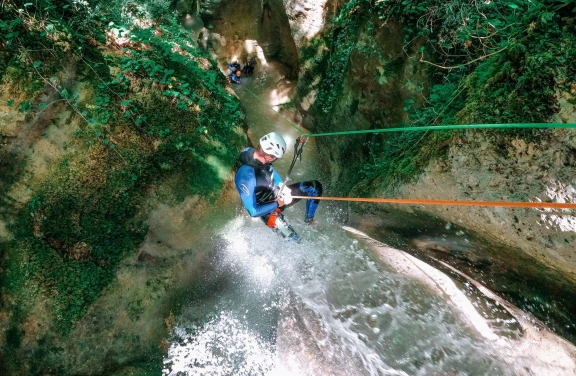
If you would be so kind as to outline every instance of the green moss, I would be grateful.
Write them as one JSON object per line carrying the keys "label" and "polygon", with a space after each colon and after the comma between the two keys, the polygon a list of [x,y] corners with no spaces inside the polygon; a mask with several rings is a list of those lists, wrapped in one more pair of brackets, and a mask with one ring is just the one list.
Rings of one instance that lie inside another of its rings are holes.
{"label": "green moss", "polygon": [[2,174],[2,178],[0,181],[0,209],[0,214],[4,214],[4,210],[8,210],[10,206],[9,198],[6,194],[23,173],[26,160],[25,157],[21,156],[20,151],[6,148],[4,149],[0,149],[0,174]]}
{"label": "green moss", "polygon": [[6,329],[6,344],[11,348],[19,348],[21,344],[23,337],[24,331],[17,326],[10,326],[10,327]]}
{"label": "green moss", "polygon": [[506,123],[525,122],[547,122],[559,109],[556,92],[559,88],[557,84],[559,78],[565,76],[576,69],[575,60],[576,37],[568,33],[560,39],[560,47],[558,47],[558,39],[555,40],[543,32],[538,39],[546,40],[547,44],[535,43],[536,36],[526,37],[527,46],[517,43],[512,45],[507,53],[492,58],[481,64],[467,79],[468,95],[467,102],[458,116],[461,121],[467,123],[485,122],[489,123],[500,122]]}
{"label": "green moss", "polygon": [[110,376],[156,376],[162,374],[162,357],[143,357],[130,363],[132,364],[117,366],[108,368],[103,375]]}
{"label": "green moss", "polygon": [[[146,235],[147,197],[159,184],[169,186],[177,200],[196,194],[209,201],[217,198],[223,184],[222,170],[227,171],[234,165],[238,148],[244,141],[236,131],[243,124],[243,115],[237,99],[225,90],[227,82],[214,61],[188,43],[191,36],[169,16],[159,17],[150,29],[143,29],[117,17],[116,2],[111,1],[88,7],[85,12],[72,13],[59,5],[54,7],[54,12],[42,13],[59,33],[68,30],[54,47],[53,54],[71,63],[84,84],[84,93],[75,93],[54,77],[61,98],[73,105],[73,113],[83,119],[69,152],[50,171],[43,183],[34,189],[34,198],[27,207],[15,210],[10,230],[15,237],[11,241],[0,243],[2,254],[1,305],[11,318],[10,325],[5,330],[9,370],[19,370],[18,359],[31,359],[34,355],[21,349],[23,326],[39,293],[48,299],[56,333],[66,335],[114,279],[118,268],[123,259],[137,251]],[[38,43],[39,31],[10,23],[20,16],[17,10],[9,7],[0,17],[0,26],[21,33],[24,44],[9,46],[13,56]],[[134,40],[130,50],[102,52],[103,35],[111,21],[130,30]],[[23,65],[24,85],[35,85],[41,75],[53,73],[53,67],[63,69],[69,65],[32,65]],[[158,374],[158,347],[153,348],[141,361],[153,359],[150,374]],[[11,181],[17,181],[21,166],[7,164],[0,167],[0,173],[13,169]],[[130,307],[131,318],[137,319],[142,308],[136,300]],[[135,6],[133,17],[146,17],[144,9]],[[26,25],[34,25],[38,22],[31,13]],[[39,51],[31,60],[45,61]],[[37,365],[37,373],[48,372],[43,365]],[[217,158],[218,168],[207,162],[211,158]],[[99,15],[88,21],[86,12]],[[134,365],[135,374],[147,374]],[[29,89],[20,88],[26,96]],[[17,66],[9,63],[10,70]]]}
{"label": "green moss", "polygon": [[365,164],[360,176],[370,181],[378,180],[378,187],[393,189],[401,185],[412,181],[421,174],[430,161],[445,156],[449,147],[452,136],[451,131],[439,131],[435,132],[408,132],[395,134],[385,139],[383,144],[372,144],[370,152],[372,156],[372,163]]}
{"label": "green moss", "polygon": [[26,97],[31,98],[35,97],[40,91],[44,89],[44,84],[40,78],[36,77],[32,79],[30,78],[30,74],[24,62],[16,61],[7,67],[2,78],[3,84],[9,87],[12,92],[17,92],[22,94]]}
{"label": "green moss", "polygon": [[324,73],[325,78],[321,81],[314,107],[325,113],[332,113],[343,90],[343,83],[350,64],[350,57],[356,48],[359,35],[358,31],[362,25],[355,19],[361,17],[355,16],[351,19],[347,19],[342,26],[333,29],[332,43],[328,44],[328,47],[331,51],[326,63],[326,70]]}
{"label": "green moss", "polygon": [[321,77],[328,67],[329,55],[324,38],[319,36],[312,39],[308,45],[301,50],[300,57],[301,65],[309,67],[299,78],[298,82],[297,91],[299,97],[302,98],[309,94],[313,88],[313,83],[318,79],[316,78]]}

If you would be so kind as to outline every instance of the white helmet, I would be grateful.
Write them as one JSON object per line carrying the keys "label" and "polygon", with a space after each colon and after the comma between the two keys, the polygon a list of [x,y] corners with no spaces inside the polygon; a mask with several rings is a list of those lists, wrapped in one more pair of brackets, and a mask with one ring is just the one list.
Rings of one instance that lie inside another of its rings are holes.
{"label": "white helmet", "polygon": [[277,158],[281,158],[286,151],[286,143],[282,136],[281,136],[275,132],[270,132],[272,133],[267,134],[260,139],[260,145],[263,151],[268,154],[273,155]]}

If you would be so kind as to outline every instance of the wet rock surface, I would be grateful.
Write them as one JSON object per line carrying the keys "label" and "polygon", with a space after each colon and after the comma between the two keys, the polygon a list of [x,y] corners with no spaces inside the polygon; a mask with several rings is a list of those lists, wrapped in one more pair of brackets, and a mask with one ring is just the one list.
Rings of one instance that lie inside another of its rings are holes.
{"label": "wet rock surface", "polygon": [[[503,150],[483,132],[470,132],[456,145],[452,146],[447,160],[432,163],[415,183],[406,185],[399,190],[398,196],[410,198],[448,199],[455,200],[562,202],[574,202],[576,195],[574,184],[576,177],[576,165],[572,159],[573,142],[576,132],[572,130],[544,131],[540,142],[529,142],[519,139],[500,142],[508,148]],[[493,237],[510,246],[518,248],[542,262],[566,273],[568,278],[576,281],[576,260],[573,243],[576,238],[576,219],[571,210],[444,207],[429,206],[423,209],[449,222],[457,223],[475,230],[488,237]],[[383,191],[375,191],[383,195]]]}
{"label": "wet rock surface", "polygon": [[[398,210],[391,210],[383,213],[376,208],[367,209],[361,214],[353,214],[350,218],[351,225],[362,229],[371,236],[392,246],[404,250],[450,275],[457,280],[466,281],[443,266],[443,262],[464,273],[516,306],[531,313],[555,332],[572,342],[576,342],[576,328],[573,324],[576,298],[576,289],[563,273],[547,267],[534,258],[504,244],[495,239],[486,239],[483,235],[449,222],[442,223],[425,212],[419,210],[409,213]],[[463,284],[462,289],[468,293],[469,289]]]}
{"label": "wet rock surface", "polygon": [[296,46],[291,32],[291,28],[284,4],[281,0],[259,1],[237,1],[232,4],[220,1],[202,2],[199,13],[204,22],[206,29],[202,31],[201,37],[206,38],[206,47],[214,52],[214,56],[228,62],[235,57],[243,63],[248,56],[252,57],[260,64],[265,64],[268,59],[282,62],[288,69],[288,76],[296,78],[299,64]]}

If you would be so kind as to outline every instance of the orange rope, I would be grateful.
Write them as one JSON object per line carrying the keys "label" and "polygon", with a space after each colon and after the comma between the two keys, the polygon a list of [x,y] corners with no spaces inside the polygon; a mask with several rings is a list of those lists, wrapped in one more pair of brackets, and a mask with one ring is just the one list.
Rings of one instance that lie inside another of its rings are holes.
{"label": "orange rope", "polygon": [[576,209],[576,203],[556,203],[534,202],[520,202],[466,201],[444,200],[409,199],[397,199],[375,198],[355,198],[333,197],[320,197],[298,196],[291,196],[296,199],[309,199],[341,201],[368,202],[423,205],[440,205],[463,206],[475,206],[498,207],[534,208],[545,208],[568,209]]}

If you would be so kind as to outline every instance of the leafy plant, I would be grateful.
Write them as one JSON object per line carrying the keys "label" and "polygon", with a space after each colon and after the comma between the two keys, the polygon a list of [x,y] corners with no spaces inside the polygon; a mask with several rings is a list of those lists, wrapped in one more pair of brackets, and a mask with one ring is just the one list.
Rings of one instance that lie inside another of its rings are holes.
{"label": "leafy plant", "polygon": [[[66,106],[80,123],[69,152],[50,171],[44,182],[34,189],[34,198],[27,207],[17,210],[10,230],[15,235],[13,240],[0,243],[3,278],[0,286],[3,306],[13,319],[5,334],[11,339],[9,366],[18,369],[17,359],[27,356],[20,348],[21,329],[31,309],[27,303],[41,294],[49,299],[56,330],[67,333],[114,278],[121,261],[138,249],[147,231],[145,223],[147,212],[146,198],[159,183],[169,184],[173,191],[172,200],[181,200],[192,194],[198,194],[209,200],[216,198],[223,185],[220,175],[207,161],[209,156],[229,168],[236,163],[236,145],[243,142],[236,128],[243,125],[243,116],[237,99],[225,90],[227,81],[210,57],[190,43],[191,36],[170,13],[160,12],[166,1],[124,2],[112,0],[98,1],[63,1],[41,0],[29,4],[10,0],[0,4],[0,46],[5,57],[0,63],[0,78],[19,96],[7,103],[21,111],[39,113],[54,105]],[[39,101],[39,94],[47,89],[53,100],[49,102]]]}
{"label": "leafy plant", "polygon": [[[375,71],[374,80],[382,84],[403,73],[407,57],[417,56],[428,79],[416,85],[417,89],[407,97],[404,107],[410,126],[444,124],[547,122],[559,111],[558,90],[571,91],[576,71],[576,38],[572,32],[575,20],[575,3],[571,1],[541,0],[512,0],[503,2],[450,0],[441,2],[429,0],[350,0],[343,5],[329,32],[313,41],[301,54],[310,67],[305,74],[303,87],[319,77],[321,82],[313,108],[318,114],[318,130],[331,132],[338,121],[334,116],[341,102],[344,81],[349,74],[354,53],[366,61],[379,61],[384,65]],[[432,158],[444,158],[451,140],[461,133],[429,133],[383,136],[369,147],[370,158],[361,175],[373,179],[386,174],[382,180],[385,187],[397,185],[415,178]],[[401,24],[404,44],[402,55],[392,59],[384,57],[378,42],[383,28],[390,27],[394,30]],[[542,135],[540,130],[495,130],[509,139],[519,137],[534,139]],[[374,123],[372,127],[397,126],[406,121],[398,117],[399,124]],[[349,107],[354,113],[360,109],[355,98]],[[307,95],[306,89],[299,86],[299,96]],[[322,52],[319,46],[326,46],[329,52]]]}

